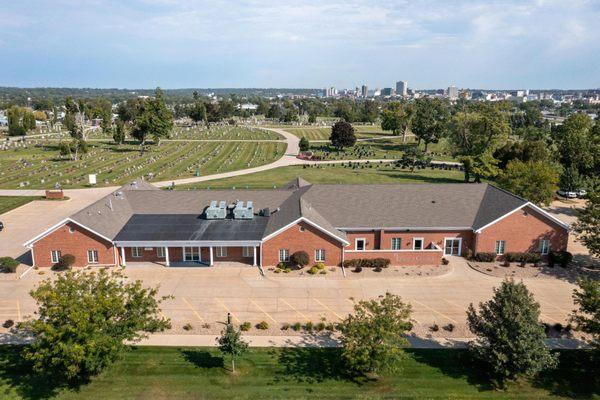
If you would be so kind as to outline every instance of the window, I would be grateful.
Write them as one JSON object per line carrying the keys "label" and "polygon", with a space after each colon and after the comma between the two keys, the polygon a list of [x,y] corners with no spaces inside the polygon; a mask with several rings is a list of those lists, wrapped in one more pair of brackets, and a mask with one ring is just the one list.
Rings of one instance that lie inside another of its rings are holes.
{"label": "window", "polygon": [[137,258],[141,258],[142,256],[142,251],[143,251],[141,247],[131,247],[132,257]]}
{"label": "window", "polygon": [[550,245],[549,240],[543,239],[545,240],[540,240],[540,253],[543,255],[547,255],[549,252]]}
{"label": "window", "polygon": [[74,233],[75,232],[75,228],[71,226],[70,228],[69,226],[69,231],[70,233]]}
{"label": "window", "polygon": [[423,245],[424,239],[422,238],[413,238],[413,250],[423,250]]}
{"label": "window", "polygon": [[253,247],[249,246],[245,246],[244,248],[243,246],[243,257],[249,258],[247,257],[253,257]]}
{"label": "window", "polygon": [[89,250],[87,251],[88,259],[88,263],[98,263],[98,251],[96,250]]}
{"label": "window", "polygon": [[158,258],[164,258],[165,256],[165,248],[163,247],[157,247],[156,249],[156,253]]}
{"label": "window", "polygon": [[216,247],[216,257],[222,258],[227,257],[227,247]]}
{"label": "window", "polygon": [[318,262],[324,262],[325,260],[325,250],[323,249],[316,249],[315,252],[315,261]]}
{"label": "window", "polygon": [[282,262],[288,262],[289,260],[289,250],[287,249],[280,249],[279,252],[279,261]]}
{"label": "window", "polygon": [[366,244],[366,239],[362,238],[359,238],[355,239],[355,250],[361,251],[365,250]]}
{"label": "window", "polygon": [[61,255],[61,251],[57,250],[52,250],[51,253],[51,262],[54,263],[59,263],[60,261]]}
{"label": "window", "polygon": [[299,228],[300,233],[301,232],[305,232],[305,227],[301,226]]}
{"label": "window", "polygon": [[498,255],[503,255],[505,250],[505,242],[504,240],[500,240],[495,242],[495,253]]}
{"label": "window", "polygon": [[401,250],[401,238],[392,238],[391,241],[391,250]]}

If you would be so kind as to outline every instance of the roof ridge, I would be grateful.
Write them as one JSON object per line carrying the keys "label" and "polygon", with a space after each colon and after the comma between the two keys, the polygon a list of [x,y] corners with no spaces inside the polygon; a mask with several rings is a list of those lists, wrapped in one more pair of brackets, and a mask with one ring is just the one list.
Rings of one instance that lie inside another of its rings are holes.
{"label": "roof ridge", "polygon": [[528,203],[530,202],[530,201],[509,191],[493,184],[488,182],[485,182],[485,183],[488,187],[492,187],[505,193],[519,199]]}

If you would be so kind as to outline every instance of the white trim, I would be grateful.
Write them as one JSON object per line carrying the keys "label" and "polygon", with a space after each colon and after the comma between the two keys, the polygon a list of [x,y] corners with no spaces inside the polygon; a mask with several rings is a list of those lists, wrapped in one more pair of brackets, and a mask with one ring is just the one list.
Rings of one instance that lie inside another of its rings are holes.
{"label": "white trim", "polygon": [[366,253],[364,252],[371,253],[369,252],[378,253],[376,252],[385,253],[394,253],[415,252],[419,252],[417,253],[426,252],[443,252],[443,249],[442,249],[438,247],[434,249],[413,250],[413,249],[391,250],[382,249],[370,250],[362,250],[364,251],[356,250],[345,250],[346,253]]}
{"label": "white trim", "polygon": [[69,222],[70,222],[79,226],[105,240],[113,244],[113,241],[105,236],[70,218],[70,217],[62,220],[58,223],[49,228],[45,231],[31,239],[23,244],[24,247],[28,247],[54,231]]}
{"label": "white trim", "polygon": [[169,251],[169,247],[164,247],[165,257],[165,264],[168,268],[170,266]]}
{"label": "white trim", "polygon": [[201,247],[219,246],[228,247],[238,247],[259,245],[262,241],[171,241],[168,240],[164,241],[115,241],[115,245],[129,247],[154,247],[158,246],[167,247],[188,247],[192,246]]}
{"label": "white trim", "polygon": [[[505,254],[506,246],[506,241],[502,239],[498,239],[500,240],[496,240],[494,246],[494,253],[497,255],[503,255]],[[500,253],[498,250],[499,248],[498,243],[502,243],[502,250]]]}
{"label": "white trim", "polygon": [[226,258],[228,255],[227,247],[225,246],[217,246],[216,249],[216,257],[219,258]]}
{"label": "white trim", "polygon": [[[539,242],[539,246],[540,254],[543,255],[548,255],[550,251],[550,240],[548,239],[540,239]],[[546,243],[545,250],[544,252],[544,249],[543,243]]]}
{"label": "white trim", "polygon": [[[412,250],[415,251],[421,251],[425,250],[425,241],[423,237],[412,237]],[[416,249],[415,246],[415,240],[421,240],[421,249]]]}
{"label": "white trim", "polygon": [[[324,249],[315,249],[315,262],[325,262],[326,260],[326,250]],[[319,257],[319,254],[323,255],[321,256],[323,257]]]}
{"label": "white trim", "polygon": [[[165,258],[165,247],[161,246],[156,246],[156,257],[159,258]],[[160,254],[161,253],[163,254]]]}
{"label": "white trim", "polygon": [[[281,248],[278,251],[278,258],[279,262],[289,262],[290,260],[290,253],[289,249]],[[282,250],[284,253],[283,261],[282,259]]]}
{"label": "white trim", "polygon": [[[99,262],[99,255],[97,250],[89,249],[87,251],[88,264],[98,264]],[[92,255],[92,259],[90,259],[90,254]]]}
{"label": "white trim", "polygon": [[[134,246],[132,247],[131,248],[131,252],[132,258],[142,258],[144,250],[142,246]],[[134,250],[135,248],[135,252],[134,254]],[[141,249],[141,251],[139,250],[137,249]]]}
{"label": "white trim", "polygon": [[121,262],[122,266],[126,266],[126,262],[125,247],[121,247],[121,258],[122,258]]}
{"label": "white trim", "polygon": [[[355,251],[365,251],[367,243],[366,238],[360,238],[355,238],[355,240],[354,247]],[[358,241],[362,241],[363,242],[363,246],[362,250],[359,250],[357,245]]]}
{"label": "white trim", "polygon": [[370,231],[374,230],[393,231],[450,231],[463,230],[472,231],[473,229],[471,225],[467,227],[334,227],[337,229],[343,231]]}
{"label": "white trim", "polygon": [[320,230],[326,234],[332,237],[345,244],[350,244],[347,240],[337,236],[328,231],[317,224],[309,220],[305,217],[301,217],[272,233],[262,238],[262,243],[268,240],[282,232],[288,229],[294,225],[300,222],[305,222],[310,225]]}
{"label": "white trim", "polygon": [[459,240],[458,253],[458,254],[456,255],[461,256],[462,252],[462,238],[460,237],[444,237],[443,248],[444,255],[450,255],[446,253],[446,241],[449,240]]}
{"label": "white trim", "polygon": [[534,204],[530,202],[524,204],[505,214],[493,221],[474,231],[477,233],[481,233],[485,229],[490,226],[511,215],[527,206],[529,206],[538,212],[552,221],[556,223],[560,226],[568,230],[570,229],[570,225],[566,224],[539,207]]}
{"label": "white trim", "polygon": [[[51,250],[51,263],[53,263],[55,264],[60,262],[61,255],[61,250]],[[55,260],[55,252],[57,256]]]}
{"label": "white trim", "polygon": [[[395,251],[402,250],[402,237],[391,237],[390,240],[390,250]],[[395,249],[394,246],[394,241],[397,240],[399,241],[399,248]]]}

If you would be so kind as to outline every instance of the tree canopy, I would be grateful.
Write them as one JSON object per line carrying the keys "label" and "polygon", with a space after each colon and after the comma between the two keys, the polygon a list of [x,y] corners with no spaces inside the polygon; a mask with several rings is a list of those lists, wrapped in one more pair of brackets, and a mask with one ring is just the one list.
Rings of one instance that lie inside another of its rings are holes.
{"label": "tree canopy", "polygon": [[557,188],[558,178],[558,168],[554,164],[542,161],[529,161],[525,162],[518,160],[513,160],[508,163],[506,170],[499,175],[498,182],[505,189],[538,205],[549,205],[552,201]]}
{"label": "tree canopy", "polygon": [[339,149],[346,147],[354,146],[356,142],[356,138],[354,128],[351,124],[345,121],[337,121],[332,127],[331,135],[330,136],[330,140],[333,146]]}
{"label": "tree canopy", "polygon": [[142,145],[146,143],[148,136],[152,137],[155,143],[159,143],[160,139],[169,137],[173,127],[173,113],[166,107],[161,89],[157,88],[155,92],[155,97],[145,99],[139,105],[140,107],[133,120],[133,126],[131,130],[131,136],[139,140]]}

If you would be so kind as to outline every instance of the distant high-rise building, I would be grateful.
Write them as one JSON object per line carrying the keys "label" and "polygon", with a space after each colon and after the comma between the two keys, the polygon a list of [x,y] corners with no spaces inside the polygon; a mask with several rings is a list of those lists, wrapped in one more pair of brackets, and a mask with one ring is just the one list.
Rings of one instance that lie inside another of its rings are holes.
{"label": "distant high-rise building", "polygon": [[381,96],[392,96],[393,92],[393,89],[391,88],[383,88],[381,91]]}
{"label": "distant high-rise building", "polygon": [[458,88],[455,86],[449,86],[447,90],[447,94],[448,96],[451,100],[455,100],[458,99]]}
{"label": "distant high-rise building", "polygon": [[408,85],[407,81],[399,81],[397,82],[396,83],[396,95],[406,97],[408,93]]}
{"label": "distant high-rise building", "polygon": [[361,90],[361,96],[366,98],[368,95],[368,89],[367,85],[362,85]]}
{"label": "distant high-rise building", "polygon": [[337,96],[338,92],[336,88],[332,86],[333,87],[328,88],[327,91],[326,96],[328,97],[332,97]]}

